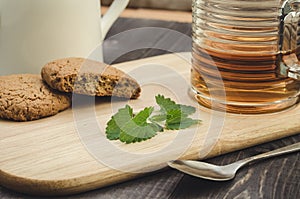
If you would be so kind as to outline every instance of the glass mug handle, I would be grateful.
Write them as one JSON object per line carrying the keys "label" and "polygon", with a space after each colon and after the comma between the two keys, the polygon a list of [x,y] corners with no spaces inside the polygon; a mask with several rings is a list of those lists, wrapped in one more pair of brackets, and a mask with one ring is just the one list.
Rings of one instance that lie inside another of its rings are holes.
{"label": "glass mug handle", "polygon": [[279,75],[292,78],[300,81],[300,60],[299,62],[300,56],[300,0],[288,0],[283,3],[281,10],[280,25],[279,32],[280,30],[279,49],[280,54],[279,61]]}

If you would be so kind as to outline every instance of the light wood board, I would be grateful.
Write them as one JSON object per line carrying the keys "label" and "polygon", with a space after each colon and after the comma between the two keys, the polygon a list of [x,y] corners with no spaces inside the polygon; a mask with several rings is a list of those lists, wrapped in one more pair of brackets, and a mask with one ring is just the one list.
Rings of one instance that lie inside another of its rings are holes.
{"label": "light wood board", "polygon": [[180,103],[199,107],[197,112],[193,117],[203,120],[200,125],[185,130],[160,133],[149,141],[127,145],[117,141],[108,141],[104,134],[106,123],[119,108],[124,106],[127,102],[113,100],[106,98],[88,98],[90,105],[81,97],[74,97],[74,107],[52,117],[30,122],[13,122],[0,120],[0,185],[22,192],[41,195],[64,195],[77,193],[98,188],[139,177],[149,172],[155,171],[165,167],[168,160],[180,158],[202,159],[241,149],[269,141],[296,134],[300,132],[300,107],[296,106],[287,110],[278,113],[258,115],[240,115],[215,112],[199,106],[188,94],[190,63],[189,64],[190,54],[170,54],[115,65],[136,78],[142,86],[142,93],[140,99],[128,101],[135,111],[140,110],[146,106],[155,106],[155,95],[162,94]]}
{"label": "light wood board", "polygon": [[[192,23],[192,12],[190,11],[181,11],[157,9],[134,8],[133,8],[127,8],[121,13],[120,17],[132,18],[147,19],[159,20],[172,21],[186,23]],[[109,7],[103,6],[101,8],[101,13],[104,14],[107,12],[108,8]]]}

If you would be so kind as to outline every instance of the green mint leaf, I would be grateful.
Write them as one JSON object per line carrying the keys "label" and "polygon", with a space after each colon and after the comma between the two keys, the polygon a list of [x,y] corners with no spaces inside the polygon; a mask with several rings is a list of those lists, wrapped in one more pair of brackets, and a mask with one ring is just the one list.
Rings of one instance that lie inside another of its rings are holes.
{"label": "green mint leaf", "polygon": [[149,139],[156,135],[157,130],[159,130],[158,126],[154,126],[147,123],[148,118],[152,113],[154,109],[153,107],[148,107],[138,113],[134,117],[133,112],[131,107],[127,105],[126,107],[119,110],[112,118],[108,123],[106,130],[107,138],[111,140],[116,140],[118,139],[123,142],[127,143],[131,143],[138,142]]}
{"label": "green mint leaf", "polygon": [[120,134],[120,141],[127,143],[127,144],[147,140],[153,137],[157,134],[157,128],[155,128],[147,123],[147,121],[149,117],[152,113],[154,109],[153,107],[148,107],[138,113],[133,119],[132,117],[132,121],[127,123],[122,130]]}
{"label": "green mint leaf", "polygon": [[171,110],[181,109],[179,110],[181,110],[183,114],[190,115],[196,112],[196,108],[194,107],[185,105],[177,104],[169,98],[166,98],[162,95],[158,95],[154,98],[156,98],[156,102],[160,107],[161,108],[160,111],[162,113],[166,113]]}
{"label": "green mint leaf", "polygon": [[201,120],[196,120],[189,118],[182,118],[180,122],[178,123],[171,123],[173,122],[169,123],[167,121],[166,125],[166,129],[170,130],[174,130],[185,129],[191,127],[191,126],[199,123],[200,121]]}
{"label": "green mint leaf", "polygon": [[181,111],[183,110],[181,109],[175,109],[177,110],[172,110],[168,111],[167,116],[166,125],[166,129],[172,130],[176,130],[183,129],[187,128],[195,124],[199,123],[199,120],[195,120],[187,117],[189,116]]}
{"label": "green mint leaf", "polygon": [[127,126],[126,127],[132,130],[128,131],[127,131],[128,129],[125,130],[120,133],[120,141],[128,144],[131,143],[139,142],[150,139],[151,138],[155,136],[157,131],[150,126],[151,125],[143,126],[133,125],[133,123],[129,123],[131,124]]}
{"label": "green mint leaf", "polygon": [[183,105],[179,104],[181,110],[183,114],[190,115],[196,112],[196,108],[191,106]]}
{"label": "green mint leaf", "polygon": [[162,95],[158,95],[154,98],[156,98],[156,102],[160,107],[161,108],[160,112],[165,113],[169,111],[170,110],[179,108],[178,107],[178,105],[173,101],[169,98],[166,98]]}
{"label": "green mint leaf", "polygon": [[110,140],[118,140],[119,138],[120,132],[121,132],[119,127],[116,123],[114,119],[112,118],[107,124],[106,130],[107,138]]}
{"label": "green mint leaf", "polygon": [[155,122],[149,124],[153,129],[154,131],[159,132],[163,132],[164,130],[164,128],[162,126]]}
{"label": "green mint leaf", "polygon": [[186,118],[187,116],[186,114],[182,113],[183,112],[179,109],[174,109],[176,110],[169,110],[167,113],[167,117],[166,124],[174,124],[179,123],[181,122],[182,118]]}
{"label": "green mint leaf", "polygon": [[155,107],[148,107],[141,111],[135,115],[133,113],[133,109],[127,105],[123,108],[119,109],[117,113],[111,117],[107,124],[106,131],[106,135],[109,140],[120,140],[120,141],[128,144],[142,141],[147,140],[157,135],[157,132],[163,132],[164,129],[173,130],[185,129],[200,122],[200,120],[197,120],[187,117],[192,114],[197,110],[194,107],[180,104],[177,104],[169,98],[166,98],[162,95],[156,95],[156,103],[160,106],[160,110],[158,114],[152,115]]}
{"label": "green mint leaf", "polygon": [[167,119],[167,115],[165,114],[158,114],[160,115],[155,115],[148,119],[152,122],[161,122],[166,120]]}
{"label": "green mint leaf", "polygon": [[130,121],[133,116],[133,111],[131,107],[127,105],[123,108],[119,109],[117,113],[113,116],[112,116],[111,120],[107,123],[106,132],[107,138],[110,140],[115,140],[119,139],[119,136],[121,132],[121,128],[129,121]]}
{"label": "green mint leaf", "polygon": [[169,98],[166,98],[162,95],[157,95],[156,97],[156,101],[157,103],[160,107],[160,114],[151,117],[150,120],[154,122],[160,122],[165,121],[165,128],[171,130],[175,130],[184,129],[189,127],[195,124],[199,123],[199,120],[195,120],[188,117],[190,115],[196,112],[196,108],[195,107],[179,104],[177,104]]}
{"label": "green mint leaf", "polygon": [[150,116],[152,113],[154,109],[154,107],[148,107],[138,113],[133,119],[134,122],[138,125],[145,125],[147,124],[147,120]]}

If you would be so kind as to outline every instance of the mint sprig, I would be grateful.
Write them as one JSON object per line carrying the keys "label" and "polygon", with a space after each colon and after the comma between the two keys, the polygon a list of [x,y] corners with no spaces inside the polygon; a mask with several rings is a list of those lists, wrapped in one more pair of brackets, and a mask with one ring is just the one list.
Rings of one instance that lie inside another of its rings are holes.
{"label": "mint sprig", "polygon": [[157,95],[156,98],[156,102],[160,107],[160,114],[155,116],[153,116],[152,120],[160,122],[162,121],[166,121],[165,124],[165,128],[171,130],[175,130],[184,129],[189,127],[195,124],[199,123],[199,120],[196,120],[189,118],[189,114],[190,115],[196,112],[196,108],[195,107],[179,104],[177,104],[169,98],[166,98],[162,95]]}
{"label": "mint sprig", "polygon": [[166,98],[162,95],[158,95],[154,98],[156,98],[156,102],[160,107],[161,108],[160,111],[162,113],[167,113],[172,110],[181,110],[182,113],[188,115],[190,115],[196,112],[196,108],[195,107],[179,104],[177,104],[169,98]]}
{"label": "mint sprig", "polygon": [[119,140],[127,144],[132,143],[144,141],[150,139],[156,135],[158,131],[163,133],[164,129],[171,130],[176,130],[188,128],[193,125],[198,124],[201,120],[196,120],[188,117],[192,114],[196,112],[195,107],[177,104],[169,98],[166,98],[162,95],[156,95],[156,103],[161,107],[157,114],[153,114],[154,111],[154,107],[147,107],[135,115],[133,114],[133,110],[128,104],[123,108],[119,109],[117,113],[108,121],[106,129],[106,135],[109,140]]}
{"label": "mint sprig", "polygon": [[137,115],[133,115],[133,109],[128,105],[126,105],[125,108],[121,108],[111,119],[107,124],[106,133],[108,139],[113,140],[119,140],[126,143],[131,143],[138,142],[149,139],[156,135],[157,127],[154,127],[147,122],[147,120],[155,108],[151,107],[148,107],[141,111]]}

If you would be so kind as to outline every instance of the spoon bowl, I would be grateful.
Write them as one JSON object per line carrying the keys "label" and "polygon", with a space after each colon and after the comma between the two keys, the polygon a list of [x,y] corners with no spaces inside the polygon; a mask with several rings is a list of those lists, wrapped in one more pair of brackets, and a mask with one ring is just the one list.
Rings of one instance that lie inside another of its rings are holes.
{"label": "spoon bowl", "polygon": [[295,144],[284,147],[268,152],[247,158],[227,165],[221,166],[199,161],[187,160],[175,160],[168,162],[169,166],[182,172],[193,176],[205,179],[217,181],[223,181],[230,180],[234,178],[238,169],[247,164],[253,161],[272,157],[289,153],[295,152],[300,150],[300,142]]}
{"label": "spoon bowl", "polygon": [[232,167],[231,165],[222,166],[218,166],[213,164],[211,164],[204,162],[188,160],[173,160],[175,161],[170,161],[168,164],[169,166],[183,172],[196,177],[200,177],[204,179],[219,181],[224,181],[229,180],[235,177],[235,175],[236,171]]}

